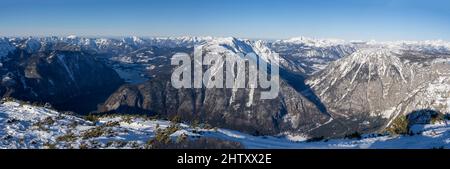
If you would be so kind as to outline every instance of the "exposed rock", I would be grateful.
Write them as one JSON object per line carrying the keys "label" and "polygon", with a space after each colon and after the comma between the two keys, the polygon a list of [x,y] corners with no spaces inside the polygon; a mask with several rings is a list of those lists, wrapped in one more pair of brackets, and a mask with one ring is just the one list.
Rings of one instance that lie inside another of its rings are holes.
{"label": "exposed rock", "polygon": [[[115,71],[104,64],[98,61],[91,55],[82,52],[70,51],[48,51],[29,53],[23,50],[18,50],[7,57],[11,58],[7,61],[3,62],[3,68],[0,72],[4,75],[2,82],[0,95],[3,97],[12,97],[24,100],[43,103],[48,102],[57,107],[63,108],[65,103],[74,98],[85,95],[107,91],[111,92],[115,90],[123,83]],[[96,110],[95,102],[93,108],[91,105],[91,110]],[[76,101],[80,104],[84,102]],[[79,112],[83,114],[88,112]],[[78,105],[81,107],[85,105]]]}

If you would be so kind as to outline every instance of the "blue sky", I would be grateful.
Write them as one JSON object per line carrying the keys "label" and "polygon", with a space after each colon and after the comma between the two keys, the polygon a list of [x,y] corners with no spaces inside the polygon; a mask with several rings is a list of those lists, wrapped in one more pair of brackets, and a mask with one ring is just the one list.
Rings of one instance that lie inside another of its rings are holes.
{"label": "blue sky", "polygon": [[42,36],[74,34],[84,36],[127,36],[131,35],[142,36],[232,36],[245,38],[282,39],[298,36],[304,36],[320,38],[337,38],[351,40],[414,40],[437,39],[450,40],[450,1],[446,0],[303,0],[151,0],[147,1],[141,0],[0,0],[0,36]]}

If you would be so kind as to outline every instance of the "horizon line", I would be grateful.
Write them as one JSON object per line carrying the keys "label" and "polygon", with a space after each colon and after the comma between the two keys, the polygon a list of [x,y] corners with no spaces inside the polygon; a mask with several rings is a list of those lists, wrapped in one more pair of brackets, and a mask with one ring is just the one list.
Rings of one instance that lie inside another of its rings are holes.
{"label": "horizon line", "polygon": [[38,38],[59,37],[57,38],[65,37],[74,36],[78,38],[108,38],[112,39],[132,37],[136,37],[144,39],[159,38],[181,38],[185,37],[192,38],[234,38],[245,40],[270,40],[274,41],[279,40],[291,40],[297,38],[302,38],[316,40],[336,40],[348,42],[397,42],[401,41],[408,42],[415,42],[436,41],[441,41],[450,42],[450,40],[442,39],[422,39],[410,40],[404,39],[388,40],[366,39],[367,40],[359,39],[347,39],[330,37],[324,38],[323,37],[305,36],[300,35],[298,36],[292,36],[288,38],[254,38],[234,36],[221,36],[203,35],[199,36],[195,35],[177,35],[169,36],[163,35],[165,36],[147,35],[85,35],[69,34],[64,35],[0,35],[1,38]]}

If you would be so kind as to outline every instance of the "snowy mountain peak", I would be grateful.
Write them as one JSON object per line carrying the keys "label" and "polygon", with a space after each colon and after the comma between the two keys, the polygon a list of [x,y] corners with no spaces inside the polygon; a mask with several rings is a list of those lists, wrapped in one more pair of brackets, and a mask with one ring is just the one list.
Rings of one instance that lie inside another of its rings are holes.
{"label": "snowy mountain peak", "polygon": [[214,38],[209,41],[209,43],[215,44],[219,44],[231,46],[237,46],[245,40],[238,39],[234,37],[216,37],[218,38]]}
{"label": "snowy mountain peak", "polygon": [[[351,86],[355,85],[360,82],[369,82],[377,79],[383,81],[383,79],[390,79],[390,77],[396,77],[401,83],[406,82],[406,75],[411,72],[412,68],[405,65],[398,56],[398,51],[383,47],[375,48],[364,48],[356,51],[350,55],[331,63],[327,67],[312,78],[307,81],[313,87],[320,88],[320,95],[323,95],[335,85],[344,84]],[[345,98],[351,90],[351,87],[344,91],[348,92],[342,95],[341,99]]]}
{"label": "snowy mountain peak", "polygon": [[403,80],[404,78],[402,72],[404,71],[403,64],[399,57],[395,56],[398,54],[396,50],[394,50],[387,48],[368,48],[364,49],[360,49],[349,56],[342,59],[333,64],[337,66],[343,75],[356,70],[356,75],[363,68],[367,69],[369,77],[375,73],[380,76],[384,76],[388,75],[390,69],[395,67],[396,72],[400,75]]}
{"label": "snowy mountain peak", "polygon": [[377,62],[382,62],[387,61],[398,60],[398,58],[393,55],[396,52],[392,50],[387,48],[365,48],[367,49],[362,49],[358,50],[346,58],[344,58],[344,60],[362,64],[370,62],[376,63]]}
{"label": "snowy mountain peak", "polygon": [[253,53],[257,55],[262,59],[267,62],[271,61],[278,60],[281,62],[286,62],[281,58],[274,58],[277,57],[276,52],[275,52],[268,47],[266,45],[264,41],[253,41],[246,39],[240,39],[233,37],[226,37],[224,38],[214,38],[214,39],[210,41],[205,43],[206,46],[208,46],[208,51],[214,52],[217,53],[224,53],[228,52],[237,53],[241,53],[246,54]]}
{"label": "snowy mountain peak", "polygon": [[282,42],[286,43],[303,44],[307,46],[323,47],[330,46],[334,46],[348,43],[344,40],[336,39],[320,39],[304,37],[303,36],[301,37],[297,37],[291,38],[287,40],[282,40]]}
{"label": "snowy mountain peak", "polygon": [[223,53],[229,51],[233,52],[234,53],[248,53],[253,52],[252,48],[249,43],[248,41],[243,40],[232,37],[226,37],[224,38],[213,38],[212,40],[204,42],[203,45],[208,46],[208,51],[219,53]]}
{"label": "snowy mountain peak", "polygon": [[77,39],[79,37],[75,35],[70,35],[65,38],[70,39]]}
{"label": "snowy mountain peak", "polygon": [[122,41],[126,43],[131,44],[137,45],[145,43],[144,42],[144,40],[136,36],[130,36],[132,37],[127,37],[123,38],[123,40]]}

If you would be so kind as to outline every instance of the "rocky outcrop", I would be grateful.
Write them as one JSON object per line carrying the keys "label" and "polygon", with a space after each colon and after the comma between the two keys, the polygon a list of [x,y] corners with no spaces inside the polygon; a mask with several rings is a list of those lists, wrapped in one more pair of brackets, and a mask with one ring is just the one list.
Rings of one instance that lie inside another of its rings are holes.
{"label": "rocky outcrop", "polygon": [[144,113],[169,118],[176,116],[180,116],[183,120],[188,121],[198,120],[202,122],[208,123],[214,126],[230,128],[255,134],[276,134],[289,131],[300,132],[306,132],[310,129],[329,120],[329,116],[319,110],[317,106],[284,81],[281,82],[281,90],[278,98],[271,100],[263,100],[255,99],[251,101],[249,97],[259,98],[261,91],[257,89],[253,92],[248,89],[238,89],[232,98],[233,92],[231,89],[176,89],[172,87],[170,81],[161,79],[152,79],[152,80],[137,86],[129,85],[123,86],[110,96],[100,110],[102,112],[125,113]]}

